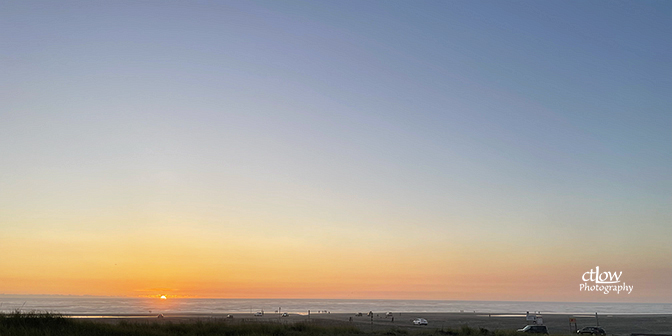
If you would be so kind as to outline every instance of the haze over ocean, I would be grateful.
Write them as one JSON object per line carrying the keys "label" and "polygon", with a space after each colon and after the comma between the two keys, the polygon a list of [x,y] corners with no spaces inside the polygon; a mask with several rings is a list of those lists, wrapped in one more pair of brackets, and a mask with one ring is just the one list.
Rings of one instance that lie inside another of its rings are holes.
{"label": "haze over ocean", "polygon": [[390,312],[421,312],[456,313],[461,312],[523,314],[528,311],[546,314],[614,314],[669,314],[672,309],[672,304],[654,303],[631,303],[547,302],[463,301],[428,300],[336,300],[314,299],[180,299],[160,300],[149,298],[78,297],[58,296],[12,296],[0,295],[0,312],[11,312],[18,308],[27,311],[47,311],[65,314],[99,316],[109,314],[113,315],[154,314],[218,314],[237,313],[248,314],[263,310],[270,314],[278,310],[293,314],[307,314],[309,310],[318,316],[323,312],[352,314],[358,312],[374,311],[379,313]]}
{"label": "haze over ocean", "polygon": [[[0,294],[86,295],[137,298],[242,298],[454,300],[628,303],[672,303],[672,273],[672,1],[76,1],[27,1],[0,1]],[[604,272],[619,276],[614,286],[632,286],[632,291],[604,293],[599,287]]]}

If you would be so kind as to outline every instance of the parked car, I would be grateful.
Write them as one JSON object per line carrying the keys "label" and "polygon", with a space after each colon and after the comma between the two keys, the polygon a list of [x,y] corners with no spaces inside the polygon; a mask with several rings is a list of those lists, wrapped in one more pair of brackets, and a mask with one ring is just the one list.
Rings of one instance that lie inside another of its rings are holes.
{"label": "parked car", "polygon": [[428,321],[426,319],[422,318],[416,318],[413,322],[414,325],[428,325]]}
{"label": "parked car", "polygon": [[595,326],[590,326],[592,327],[585,327],[577,331],[577,334],[584,334],[599,335],[606,336],[606,332],[603,328]]}
{"label": "parked car", "polygon": [[386,318],[387,317],[393,316],[393,313],[391,312],[387,312],[386,314]]}
{"label": "parked car", "polygon": [[362,316],[364,315],[360,312],[359,311],[356,315],[355,313],[355,316]]}
{"label": "parked car", "polygon": [[263,312],[259,311],[257,312],[256,313],[255,311],[254,316],[263,316]]}
{"label": "parked car", "polygon": [[533,333],[548,334],[548,331],[546,326],[542,325],[528,325],[523,328],[516,331],[520,332],[529,333]]}
{"label": "parked car", "polygon": [[233,315],[229,314],[225,317],[228,319],[233,318]]}
{"label": "parked car", "polygon": [[289,316],[288,313],[285,312],[284,314],[283,312],[281,316],[284,317],[288,317]]}

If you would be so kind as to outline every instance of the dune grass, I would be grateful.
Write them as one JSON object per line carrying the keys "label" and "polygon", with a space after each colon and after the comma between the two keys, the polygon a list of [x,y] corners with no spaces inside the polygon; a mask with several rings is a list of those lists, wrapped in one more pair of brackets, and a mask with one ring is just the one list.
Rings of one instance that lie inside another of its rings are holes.
{"label": "dune grass", "polygon": [[166,336],[170,335],[189,336],[204,336],[211,335],[234,336],[323,336],[356,335],[390,336],[512,336],[517,334],[511,331],[491,331],[480,328],[472,328],[465,326],[454,329],[433,329],[411,330],[399,328],[369,331],[349,325],[333,325],[327,326],[301,322],[290,324],[249,322],[251,323],[229,323],[223,320],[179,322],[133,322],[105,323],[77,320],[46,312],[21,312],[17,311],[9,314],[0,314],[0,336],[77,336],[81,335],[92,336]]}

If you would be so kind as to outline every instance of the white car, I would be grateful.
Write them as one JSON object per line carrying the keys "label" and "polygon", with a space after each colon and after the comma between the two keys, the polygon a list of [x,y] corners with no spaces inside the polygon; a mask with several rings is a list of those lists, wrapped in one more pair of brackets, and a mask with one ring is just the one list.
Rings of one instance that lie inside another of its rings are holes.
{"label": "white car", "polygon": [[422,318],[416,318],[413,322],[414,325],[428,325],[428,321],[426,319]]}
{"label": "white car", "polygon": [[263,312],[259,311],[257,312],[256,313],[255,311],[254,316],[263,316]]}

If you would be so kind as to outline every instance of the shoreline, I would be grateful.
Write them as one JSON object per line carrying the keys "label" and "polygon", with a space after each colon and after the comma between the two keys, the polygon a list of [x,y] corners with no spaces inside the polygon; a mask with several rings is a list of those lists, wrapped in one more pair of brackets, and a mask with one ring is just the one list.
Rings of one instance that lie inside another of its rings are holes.
{"label": "shoreline", "polygon": [[[510,313],[464,312],[430,312],[419,311],[415,312],[393,312],[394,316],[401,314],[442,314],[465,315],[479,316],[500,317],[525,317],[527,314],[518,312]],[[56,312],[48,312],[66,317],[81,318],[96,316],[109,317],[156,317],[158,314],[150,313],[113,313],[109,314],[91,313],[78,313],[64,314]],[[226,317],[226,315],[247,316],[255,317],[252,313],[229,312],[206,313],[198,312],[176,312],[174,313],[164,313],[163,315],[168,316],[221,317]],[[619,313],[599,314],[598,317],[631,316],[672,316],[672,312],[668,313]],[[309,315],[305,313],[286,312],[293,316],[302,316],[306,317],[310,316],[316,318],[326,317],[332,315],[340,315],[355,316],[356,313],[312,313]],[[596,314],[584,313],[551,313],[543,312],[536,314],[541,316],[554,315],[568,316],[586,318],[594,318]],[[263,318],[279,317],[281,314],[277,313],[264,313]],[[385,312],[374,312],[374,314],[385,314]],[[8,314],[13,313],[13,311],[7,311],[3,314]],[[35,312],[43,312],[40,309]],[[26,309],[22,312],[29,312]]]}

